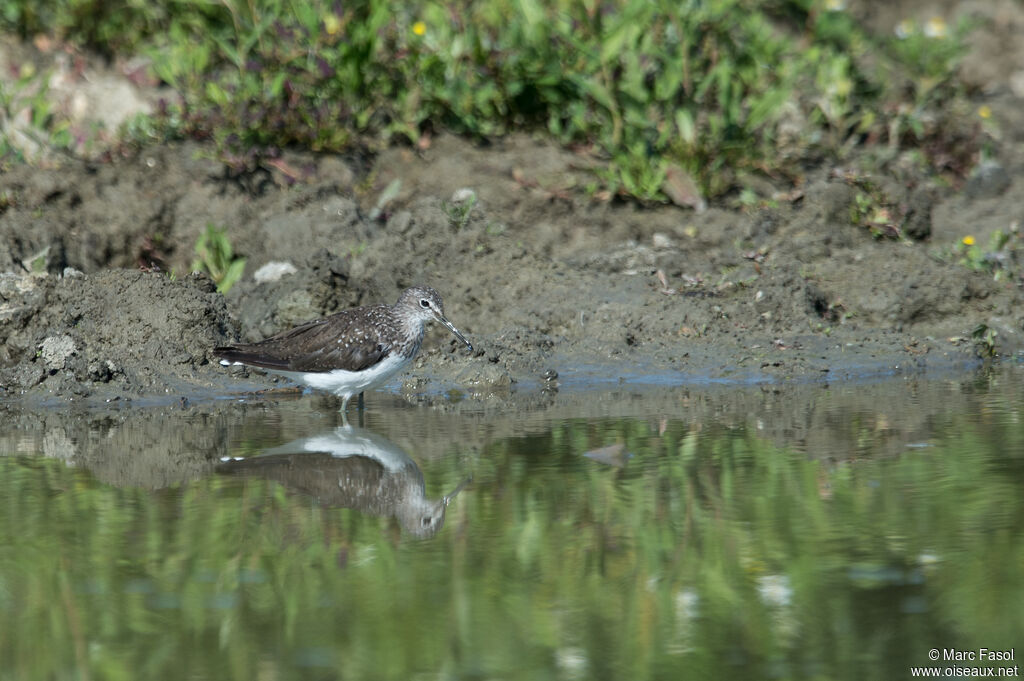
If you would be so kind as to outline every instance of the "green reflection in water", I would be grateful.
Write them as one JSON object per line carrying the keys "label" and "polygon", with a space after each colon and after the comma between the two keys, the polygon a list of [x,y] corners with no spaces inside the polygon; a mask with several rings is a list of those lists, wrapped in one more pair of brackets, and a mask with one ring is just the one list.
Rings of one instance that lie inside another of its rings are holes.
{"label": "green reflection in water", "polygon": [[325,506],[269,480],[212,476],[166,491],[110,487],[59,460],[30,457],[0,458],[0,671],[3,679],[273,678],[577,678],[616,679],[743,678],[908,679],[910,665],[926,665],[930,648],[1011,648],[1024,630],[1023,435],[1013,423],[981,416],[950,420],[928,446],[879,456],[828,457],[778,448],[750,429],[625,419],[562,421],[537,434],[498,440],[477,451],[452,444],[448,455],[420,463],[430,496],[439,498],[471,473],[475,480],[450,506],[444,528],[432,540],[412,541],[392,520]]}

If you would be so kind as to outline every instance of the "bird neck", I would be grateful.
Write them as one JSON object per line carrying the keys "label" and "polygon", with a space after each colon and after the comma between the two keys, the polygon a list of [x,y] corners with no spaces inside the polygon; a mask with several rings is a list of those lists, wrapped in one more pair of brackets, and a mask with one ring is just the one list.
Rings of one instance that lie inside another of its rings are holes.
{"label": "bird neck", "polygon": [[403,317],[400,322],[403,339],[406,339],[402,354],[408,356],[416,355],[422,343],[425,333],[425,322],[420,319],[409,317]]}

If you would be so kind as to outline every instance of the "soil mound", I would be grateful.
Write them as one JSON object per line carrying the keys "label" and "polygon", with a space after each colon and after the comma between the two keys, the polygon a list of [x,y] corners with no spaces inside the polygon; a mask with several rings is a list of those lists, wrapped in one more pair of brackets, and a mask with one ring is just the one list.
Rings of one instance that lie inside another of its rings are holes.
{"label": "soil mound", "polygon": [[207,277],[195,274],[175,281],[164,274],[127,270],[105,270],[89,275],[68,268],[62,275],[0,274],[0,388],[5,396],[22,395],[37,397],[86,398],[101,390],[104,399],[148,395],[190,393],[186,386],[209,385],[209,348],[236,333],[224,300]]}

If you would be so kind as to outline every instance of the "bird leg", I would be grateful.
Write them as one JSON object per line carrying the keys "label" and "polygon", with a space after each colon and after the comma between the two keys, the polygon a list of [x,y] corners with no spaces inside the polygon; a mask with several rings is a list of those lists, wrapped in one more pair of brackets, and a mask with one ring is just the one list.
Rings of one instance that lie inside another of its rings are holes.
{"label": "bird leg", "polygon": [[339,411],[340,411],[342,418],[342,426],[349,426],[346,412],[347,405],[350,399],[351,395],[346,395],[342,397],[342,404]]}

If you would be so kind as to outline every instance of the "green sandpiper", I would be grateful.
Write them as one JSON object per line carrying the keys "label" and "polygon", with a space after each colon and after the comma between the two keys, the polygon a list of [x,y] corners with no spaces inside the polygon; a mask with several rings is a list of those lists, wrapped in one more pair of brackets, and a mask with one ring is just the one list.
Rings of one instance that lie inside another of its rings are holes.
{"label": "green sandpiper", "polygon": [[428,321],[437,321],[449,330],[472,351],[472,345],[444,315],[442,298],[435,289],[424,286],[415,286],[404,290],[394,305],[383,304],[359,307],[308,322],[256,343],[216,347],[213,352],[222,365],[247,365],[280,375],[310,387],[331,392],[342,399],[341,411],[343,415],[352,396],[382,384],[410,363],[420,348]]}

